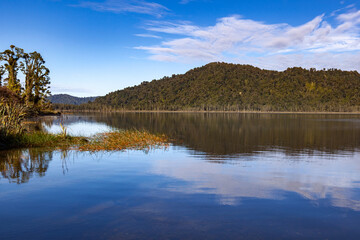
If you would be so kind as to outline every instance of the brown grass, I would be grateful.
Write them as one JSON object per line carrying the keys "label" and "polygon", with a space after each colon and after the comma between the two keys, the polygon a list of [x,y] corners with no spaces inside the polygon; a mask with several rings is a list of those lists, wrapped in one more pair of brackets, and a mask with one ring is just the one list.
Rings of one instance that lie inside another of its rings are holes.
{"label": "brown grass", "polygon": [[97,135],[95,138],[89,140],[89,141],[78,146],[78,150],[83,151],[89,151],[93,152],[100,151],[119,151],[127,149],[132,149],[139,150],[148,149],[156,147],[164,147],[168,146],[169,139],[164,135],[160,135],[152,134],[146,131],[130,130],[126,130],[122,131],[116,131]]}

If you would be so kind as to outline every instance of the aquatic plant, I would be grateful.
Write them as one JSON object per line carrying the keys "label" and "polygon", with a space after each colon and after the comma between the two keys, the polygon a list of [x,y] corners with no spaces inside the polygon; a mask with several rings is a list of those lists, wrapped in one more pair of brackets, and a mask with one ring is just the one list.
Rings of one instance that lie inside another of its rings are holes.
{"label": "aquatic plant", "polygon": [[116,131],[105,133],[100,134],[95,137],[91,139],[86,143],[79,146],[78,149],[81,151],[89,151],[93,152],[98,151],[120,151],[126,149],[134,149],[138,150],[149,149],[155,147],[164,147],[168,146],[169,139],[164,135],[156,134],[152,134],[147,131],[131,130],[122,130],[120,131]]}
{"label": "aquatic plant", "polygon": [[63,121],[60,122],[60,126],[62,133],[60,134],[64,137],[68,136],[67,135],[67,128],[64,124]]}

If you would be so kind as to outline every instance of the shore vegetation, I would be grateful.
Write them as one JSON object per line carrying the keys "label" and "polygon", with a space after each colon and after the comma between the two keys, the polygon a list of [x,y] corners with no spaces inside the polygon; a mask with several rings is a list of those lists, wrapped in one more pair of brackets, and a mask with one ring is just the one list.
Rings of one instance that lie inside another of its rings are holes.
{"label": "shore vegetation", "polygon": [[103,151],[108,151],[137,150],[146,150],[159,147],[167,147],[169,143],[168,139],[165,135],[153,134],[146,131],[132,130],[126,130],[122,131],[116,131],[104,133],[91,137],[78,137],[61,134],[53,134],[39,131],[37,132],[27,132],[20,134],[9,135],[7,138],[5,144],[4,142],[0,145],[0,149],[23,148],[49,148],[65,150],[74,150],[94,152]]}

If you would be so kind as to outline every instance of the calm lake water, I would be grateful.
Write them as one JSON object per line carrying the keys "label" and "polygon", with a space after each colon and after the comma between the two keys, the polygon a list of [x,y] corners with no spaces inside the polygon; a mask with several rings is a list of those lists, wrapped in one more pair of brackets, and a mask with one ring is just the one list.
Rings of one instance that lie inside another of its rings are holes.
{"label": "calm lake water", "polygon": [[[116,114],[97,114],[65,115],[62,120],[73,135],[90,135],[114,129],[146,129],[154,133],[164,133],[174,140],[170,148],[145,151],[103,152],[92,154],[83,152],[42,149],[28,149],[0,152],[0,239],[7,239],[317,239],[360,239],[360,115],[319,115],[210,113],[120,113]],[[49,118],[35,128],[42,128],[52,132],[60,131],[58,118]]]}

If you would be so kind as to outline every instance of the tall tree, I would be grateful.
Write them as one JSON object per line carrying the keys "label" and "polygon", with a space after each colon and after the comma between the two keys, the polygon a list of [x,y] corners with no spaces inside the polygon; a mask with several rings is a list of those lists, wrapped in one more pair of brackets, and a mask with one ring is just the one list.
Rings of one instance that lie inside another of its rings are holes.
{"label": "tall tree", "polygon": [[6,62],[4,66],[8,74],[8,78],[4,79],[7,83],[7,87],[12,91],[19,95],[20,95],[21,91],[21,88],[20,81],[17,77],[17,75],[19,68],[19,60],[23,57],[24,53],[24,50],[13,45],[12,46],[11,44],[10,49],[6,50],[5,51],[0,53],[0,59]]}
{"label": "tall tree", "polygon": [[41,105],[45,103],[47,98],[50,94],[50,80],[49,73],[50,75],[50,70],[43,65],[42,64],[36,68],[34,75],[34,105],[37,106]]}
{"label": "tall tree", "polygon": [[37,86],[40,85],[48,85],[49,83],[42,79],[48,75],[48,69],[44,67],[45,62],[40,53],[33,52],[29,54],[25,53],[23,57],[25,61],[21,65],[21,69],[25,76],[25,90],[23,94],[24,99],[26,104],[29,105],[35,101],[35,93],[38,101],[40,96],[41,90],[43,86]]}

